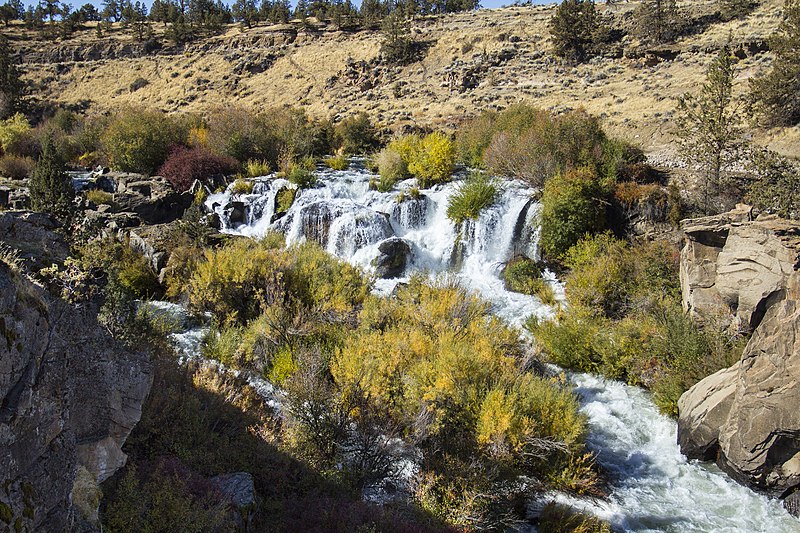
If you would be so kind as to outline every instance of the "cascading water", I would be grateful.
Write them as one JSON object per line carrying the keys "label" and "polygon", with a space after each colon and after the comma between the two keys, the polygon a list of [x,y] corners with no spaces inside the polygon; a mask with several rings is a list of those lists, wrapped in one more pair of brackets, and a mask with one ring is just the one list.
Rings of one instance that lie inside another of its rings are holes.
{"label": "cascading water", "polygon": [[[360,168],[341,172],[321,171],[318,187],[300,192],[288,212],[276,220],[274,214],[275,194],[288,183],[262,177],[253,194],[234,197],[228,192],[211,195],[206,204],[220,216],[224,231],[258,238],[271,230],[284,232],[289,242],[313,240],[341,258],[369,270],[380,253],[380,244],[388,239],[403,238],[411,251],[406,263],[405,276],[421,271],[434,275],[448,273],[492,303],[495,314],[518,326],[529,316],[553,317],[553,310],[534,297],[506,291],[499,276],[504,262],[519,253],[538,259],[536,216],[540,207],[530,200],[533,191],[516,182],[505,182],[501,198],[476,219],[458,228],[446,217],[448,199],[459,185],[454,183],[423,191],[419,197],[409,194],[414,181],[399,183],[403,201],[399,201],[397,192],[381,193],[368,188],[373,176]],[[591,427],[588,443],[612,478],[611,496],[607,502],[568,501],[610,521],[617,530],[643,532],[800,532],[800,523],[783,510],[780,504],[735,483],[716,468],[685,460],[677,448],[675,422],[659,414],[645,390],[586,374],[571,375]],[[376,291],[387,293],[407,277],[376,281]],[[546,273],[559,300],[563,300],[563,288],[551,273]],[[238,223],[230,218],[238,208]]]}

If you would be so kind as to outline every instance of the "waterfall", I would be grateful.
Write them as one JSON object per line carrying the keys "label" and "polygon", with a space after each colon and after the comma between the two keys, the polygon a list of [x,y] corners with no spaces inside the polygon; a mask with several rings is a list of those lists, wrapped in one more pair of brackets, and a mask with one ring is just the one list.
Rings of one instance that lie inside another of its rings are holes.
{"label": "waterfall", "polygon": [[[401,238],[411,251],[402,277],[376,281],[376,291],[387,293],[414,272],[428,272],[432,277],[446,272],[493,304],[493,312],[513,325],[521,325],[531,314],[541,318],[554,317],[554,311],[534,297],[506,291],[499,276],[504,262],[519,254],[539,259],[537,217],[541,206],[531,200],[534,191],[517,182],[505,182],[499,200],[476,219],[457,227],[446,217],[448,199],[459,186],[455,182],[420,191],[418,199],[410,195],[414,180],[401,182],[397,191],[386,193],[370,190],[368,183],[376,177],[361,169],[338,172],[320,171],[318,187],[300,192],[291,208],[282,218],[272,221],[276,193],[286,182],[263,180],[250,195],[235,197],[228,192],[211,195],[205,204],[219,215],[225,232],[257,237],[271,230],[283,232],[290,243],[312,240],[342,259],[372,271],[383,241]],[[589,421],[588,445],[597,455],[599,463],[611,474],[611,496],[607,502],[590,502],[556,496],[611,522],[615,530],[642,532],[798,532],[800,525],[778,503],[739,485],[714,467],[687,460],[678,452],[675,421],[659,414],[647,391],[587,374],[571,374],[572,381]],[[559,301],[564,301],[563,287],[551,272],[545,272]],[[239,208],[235,221],[228,215]]]}

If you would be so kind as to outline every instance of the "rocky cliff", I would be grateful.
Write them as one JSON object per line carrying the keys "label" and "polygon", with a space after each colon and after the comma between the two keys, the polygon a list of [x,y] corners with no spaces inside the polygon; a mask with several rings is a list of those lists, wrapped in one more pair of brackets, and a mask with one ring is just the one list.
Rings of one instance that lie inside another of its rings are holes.
{"label": "rocky cliff", "polygon": [[[147,355],[128,351],[112,339],[96,324],[96,311],[89,307],[77,308],[49,295],[6,262],[0,260],[0,450],[0,531],[47,531],[92,530],[100,495],[96,485],[115,472],[127,460],[120,448],[141,415],[141,408],[152,382],[151,366]],[[15,221],[15,235],[22,240],[27,228],[32,235],[45,230],[21,218]],[[51,243],[58,243],[57,235],[51,233]]]}
{"label": "rocky cliff", "polygon": [[772,217],[752,218],[749,208],[741,205],[737,210],[720,216],[688,221],[684,224],[685,244],[682,252],[681,279],[685,307],[698,317],[721,319],[729,329],[750,329],[752,335],[739,362],[706,378],[687,391],[680,399],[678,437],[682,451],[691,458],[714,460],[737,480],[783,499],[790,510],[797,515],[800,496],[800,401],[800,224]]}

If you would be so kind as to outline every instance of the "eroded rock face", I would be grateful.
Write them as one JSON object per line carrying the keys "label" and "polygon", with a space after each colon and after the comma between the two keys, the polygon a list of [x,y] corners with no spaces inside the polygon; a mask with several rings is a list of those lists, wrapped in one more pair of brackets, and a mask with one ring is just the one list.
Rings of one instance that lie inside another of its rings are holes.
{"label": "eroded rock face", "polygon": [[689,457],[707,461],[716,460],[719,447],[719,435],[720,429],[727,420],[736,391],[736,377],[738,368],[733,367],[721,370],[703,380],[680,397],[678,405],[682,429],[679,433],[679,442],[682,452]]}
{"label": "eroded rock face", "polygon": [[12,248],[18,256],[32,272],[50,266],[55,262],[62,262],[69,255],[69,246],[64,239],[53,231],[59,226],[57,221],[47,214],[31,212],[8,212],[0,214],[0,242]]}
{"label": "eroded rock face", "polygon": [[787,509],[798,512],[796,491],[800,488],[800,224],[772,217],[751,220],[747,209],[738,209],[732,213],[689,222],[685,227],[687,242],[682,254],[681,277],[685,307],[702,319],[715,316],[734,328],[751,328],[753,333],[739,362],[700,381],[679,399],[678,437],[682,452],[691,458],[715,461],[737,480],[780,498],[788,498]]}
{"label": "eroded rock face", "polygon": [[[88,308],[78,309],[52,297],[0,261],[0,451],[0,508],[0,529],[17,527],[27,531],[67,531],[84,521],[91,530],[92,511],[73,506],[73,489],[86,495],[87,477],[97,483],[110,475],[126,461],[120,448],[141,415],[141,408],[152,381],[151,368],[147,355],[129,352],[104,333],[95,320],[96,312]],[[82,466],[86,471],[77,486],[78,471]]]}
{"label": "eroded rock face", "polygon": [[735,379],[736,391],[727,420],[720,430],[720,465],[738,476],[775,496],[780,496],[800,485],[800,271],[790,278],[787,297],[767,310],[765,318],[754,333],[743,354]]}
{"label": "eroded rock face", "polygon": [[740,205],[736,210],[722,215],[687,221],[684,225],[685,243],[681,259],[681,283],[684,308],[701,321],[720,320],[732,330],[753,331],[763,318],[767,308],[773,303],[783,298],[783,291],[790,275],[796,270],[800,227],[794,223],[773,217],[751,220],[751,209]]}

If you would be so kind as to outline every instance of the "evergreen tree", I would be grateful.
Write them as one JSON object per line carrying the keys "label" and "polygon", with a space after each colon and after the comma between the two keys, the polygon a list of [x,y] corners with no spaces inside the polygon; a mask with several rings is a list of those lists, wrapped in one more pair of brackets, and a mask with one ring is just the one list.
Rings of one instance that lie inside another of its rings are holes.
{"label": "evergreen tree", "polygon": [[232,7],[233,20],[240,22],[244,26],[250,28],[259,21],[260,15],[254,0],[236,0]]}
{"label": "evergreen tree", "polygon": [[659,44],[673,41],[677,36],[679,18],[676,0],[644,0],[634,12],[636,33],[640,38]]}
{"label": "evergreen tree", "polygon": [[102,17],[104,21],[111,22],[119,22],[121,18],[121,8],[119,4],[116,0],[105,0],[103,3]]}
{"label": "evergreen tree", "polygon": [[777,214],[785,218],[800,219],[800,162],[791,160],[776,153],[764,150],[753,154],[750,158],[750,166],[755,178],[749,185],[749,189],[745,199],[758,209]]}
{"label": "evergreen tree", "polygon": [[408,36],[411,35],[408,20],[404,18],[400,11],[394,11],[384,19],[382,26],[382,31],[384,38],[380,51],[385,61],[391,64],[405,65],[413,62],[417,60],[419,55],[419,43]]}
{"label": "evergreen tree", "polygon": [[787,0],[784,11],[784,18],[779,29],[770,41],[770,48],[775,53],[771,71],[764,76],[750,81],[751,97],[755,104],[755,110],[767,125],[776,126],[790,126],[800,124],[800,0]]}
{"label": "evergreen tree", "polygon": [[721,174],[724,167],[737,160],[740,153],[742,132],[741,128],[742,120],[738,103],[732,98],[733,84],[735,76],[733,60],[729,47],[724,46],[707,70],[706,81],[698,95],[687,93],[679,98],[677,123],[681,151],[686,161],[699,165],[701,172],[705,211],[711,211],[711,197],[721,191],[722,182]]}
{"label": "evergreen tree", "polygon": [[5,26],[9,26],[11,21],[19,18],[18,12],[17,12],[15,7],[9,2],[7,2],[0,7],[0,20],[2,20]]}
{"label": "evergreen tree", "polygon": [[39,29],[43,26],[45,14],[43,9],[41,5],[35,6],[37,7],[29,6],[25,13],[25,17],[24,18],[26,27],[30,29]]}
{"label": "evergreen tree", "polygon": [[13,55],[8,39],[4,36],[0,34],[0,119],[5,119],[18,111],[21,103],[21,99],[23,92],[23,86],[20,77],[20,72],[18,68],[18,61]]}
{"label": "evergreen tree", "polygon": [[41,0],[40,5],[43,9],[45,14],[48,18],[51,26],[55,26],[55,17],[61,13],[61,9],[60,4],[58,0]]}
{"label": "evergreen tree", "polygon": [[74,206],[73,202],[75,195],[71,180],[65,171],[65,164],[57,150],[54,139],[52,134],[47,134],[43,140],[41,153],[29,182],[29,188],[33,210],[50,213],[62,220],[68,220],[72,214]]}
{"label": "evergreen tree", "polygon": [[94,5],[87,3],[78,10],[78,13],[80,21],[85,23],[86,22],[100,21],[101,19],[100,15],[98,11]]}
{"label": "evergreen tree", "polygon": [[564,0],[557,8],[556,13],[550,21],[550,32],[553,40],[554,52],[557,56],[571,61],[582,62],[589,58],[594,52],[594,40],[598,27],[598,19],[596,9],[593,0]]}
{"label": "evergreen tree", "polygon": [[299,19],[304,20],[308,15],[308,8],[306,0],[297,0],[297,1],[293,15],[295,19]]}
{"label": "evergreen tree", "polygon": [[150,20],[157,23],[162,23],[166,27],[169,22],[173,22],[177,17],[177,7],[168,0],[155,0],[152,4],[149,16]]}

